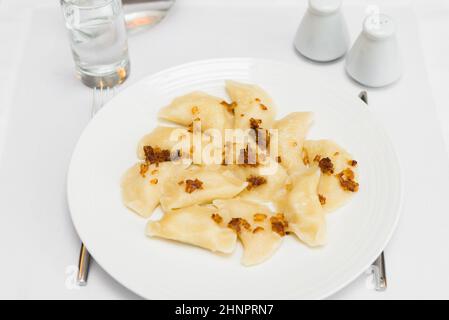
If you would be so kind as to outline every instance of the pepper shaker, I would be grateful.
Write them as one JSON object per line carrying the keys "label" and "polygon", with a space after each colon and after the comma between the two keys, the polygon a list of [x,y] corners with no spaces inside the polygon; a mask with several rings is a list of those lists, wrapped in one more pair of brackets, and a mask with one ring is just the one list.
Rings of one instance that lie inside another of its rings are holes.
{"label": "pepper shaker", "polygon": [[311,60],[323,62],[335,60],[343,56],[348,50],[350,41],[348,29],[343,15],[341,11],[341,0],[309,0],[308,4],[308,8],[299,26],[294,40],[294,44],[297,50],[303,55]]}

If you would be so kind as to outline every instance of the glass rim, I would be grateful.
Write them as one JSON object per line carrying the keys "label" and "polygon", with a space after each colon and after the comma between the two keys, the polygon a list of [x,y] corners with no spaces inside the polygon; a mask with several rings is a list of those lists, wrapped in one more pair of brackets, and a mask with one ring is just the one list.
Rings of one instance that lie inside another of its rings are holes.
{"label": "glass rim", "polygon": [[118,1],[116,0],[103,0],[104,2],[105,3],[94,5],[95,4],[87,5],[76,4],[77,0],[61,0],[61,3],[68,4],[80,9],[95,9],[104,7],[110,5],[111,2]]}

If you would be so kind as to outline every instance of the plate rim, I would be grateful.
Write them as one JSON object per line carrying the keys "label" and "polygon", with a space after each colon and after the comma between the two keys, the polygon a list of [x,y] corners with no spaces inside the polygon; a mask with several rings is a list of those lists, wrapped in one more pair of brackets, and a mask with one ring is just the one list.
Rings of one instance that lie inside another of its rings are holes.
{"label": "plate rim", "polygon": [[[300,70],[300,66],[296,64],[283,62],[278,60],[248,57],[234,57],[228,58],[201,59],[173,66],[145,76],[140,79],[117,94],[100,109],[84,128],[77,141],[73,150],[68,168],[66,182],[66,196],[71,219],[74,227],[78,235],[98,265],[112,277],[116,281],[128,290],[145,299],[170,299],[169,295],[164,294],[165,298],[150,297],[136,288],[132,288],[123,280],[118,277],[105,265],[96,258],[95,250],[91,251],[91,248],[80,230],[73,212],[73,204],[71,198],[71,184],[75,159],[78,150],[83,138],[87,133],[92,124],[92,120],[100,114],[104,113],[111,104],[110,102],[123,94],[127,91],[149,81],[153,78],[197,65],[223,63],[232,63],[261,64],[266,64],[286,66],[296,70]],[[384,126],[377,116],[368,109],[367,110],[381,130],[391,152],[397,171],[397,179],[398,183],[397,190],[397,204],[395,220],[389,227],[389,232],[382,244],[378,250],[377,254],[373,254],[372,262],[368,263],[360,272],[354,272],[354,274],[333,289],[312,298],[312,299],[317,300],[328,298],[343,289],[351,283],[367,270],[375,260],[384,250],[392,238],[397,227],[402,214],[404,192],[402,168],[395,148]],[[326,84],[324,89],[331,92],[335,95],[341,96],[345,99],[353,95],[349,91],[339,86],[335,86],[331,87]],[[310,76],[313,83],[317,83],[319,79],[316,75]],[[289,293],[285,299],[294,299]],[[358,100],[362,106],[366,107],[360,99]],[[283,298],[274,298],[276,300]]]}

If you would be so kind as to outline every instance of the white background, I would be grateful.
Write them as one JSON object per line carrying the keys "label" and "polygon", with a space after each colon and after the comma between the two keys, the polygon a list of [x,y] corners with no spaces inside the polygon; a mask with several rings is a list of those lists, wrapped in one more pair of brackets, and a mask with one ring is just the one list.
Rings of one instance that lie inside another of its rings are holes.
{"label": "white background", "polygon": [[[112,299],[137,297],[117,283],[96,264],[92,265],[88,287],[77,290],[71,286],[79,248],[79,240],[71,224],[65,197],[65,173],[76,140],[89,119],[92,94],[73,77],[73,65],[57,1],[37,0],[0,0],[0,35],[2,42],[0,57],[0,118],[0,239],[2,283],[0,287],[0,298]],[[367,289],[367,276],[363,276],[333,298],[376,299],[391,298],[448,298],[449,271],[449,211],[447,185],[449,164],[442,137],[449,141],[449,106],[447,101],[449,66],[449,2],[442,0],[411,1],[417,19],[401,14],[401,6],[408,1],[347,1],[348,7],[356,2],[360,7],[347,15],[353,41],[359,30],[359,19],[364,6],[375,4],[397,16],[407,69],[403,78],[396,86],[370,92],[370,102],[389,130],[402,160],[406,195],[403,215],[397,232],[386,250],[390,287],[384,294]],[[252,16],[245,16],[244,12],[256,12],[242,5],[243,1],[209,0],[209,7],[188,7],[197,0],[180,0],[164,22],[147,33],[131,37],[129,41],[133,71],[127,86],[148,74],[179,63],[211,57],[244,55],[297,61],[329,76],[329,81],[341,84],[355,94],[362,88],[348,80],[342,71],[342,60],[330,65],[314,65],[294,55],[291,48],[291,36],[303,13],[303,5],[297,5],[298,12],[290,12],[283,17],[279,8],[271,12],[267,1],[258,1],[257,13],[266,15],[262,25]],[[212,16],[218,13],[229,14],[228,21],[245,25],[238,33],[234,25],[219,25],[221,20]],[[213,11],[211,4],[226,3],[231,7]],[[254,0],[246,0],[245,4],[254,6]],[[204,39],[200,45],[193,39]],[[281,33],[282,25],[289,26]]]}

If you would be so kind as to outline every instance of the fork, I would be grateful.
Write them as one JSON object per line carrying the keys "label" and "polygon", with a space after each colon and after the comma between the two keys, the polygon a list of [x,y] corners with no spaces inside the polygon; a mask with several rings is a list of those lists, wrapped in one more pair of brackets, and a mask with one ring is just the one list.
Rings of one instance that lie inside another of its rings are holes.
{"label": "fork", "polygon": [[[385,262],[384,252],[382,252],[376,260],[372,263],[371,268],[371,269],[374,274],[375,287],[376,291],[385,291],[387,288],[387,280]],[[362,91],[361,93],[360,91],[359,97],[367,106],[368,104],[368,94],[366,91]]]}
{"label": "fork", "polygon": [[[91,118],[103,107],[105,103],[111,99],[116,93],[116,88],[114,87],[111,88],[107,87],[105,88],[100,82],[100,87],[92,89],[92,99],[91,114]],[[90,263],[91,257],[83,242],[80,249],[78,267],[78,272],[76,282],[79,286],[86,286],[87,284]]]}

